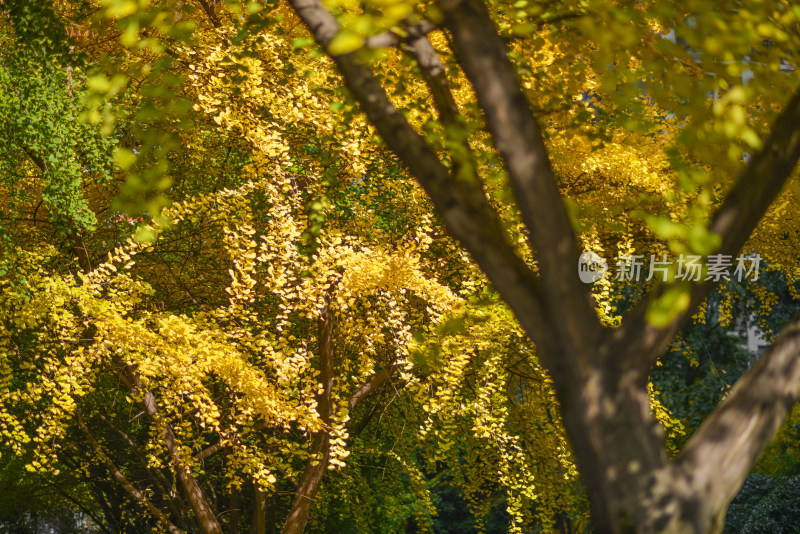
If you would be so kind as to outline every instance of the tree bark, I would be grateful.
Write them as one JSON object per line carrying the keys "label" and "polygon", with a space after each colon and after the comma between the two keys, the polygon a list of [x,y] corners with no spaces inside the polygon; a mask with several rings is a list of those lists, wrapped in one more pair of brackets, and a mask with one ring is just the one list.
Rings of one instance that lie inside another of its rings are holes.
{"label": "tree bark", "polygon": [[241,515],[240,504],[240,499],[241,489],[238,487],[231,489],[229,497],[229,534],[239,534],[239,519]]}
{"label": "tree bark", "polygon": [[[167,424],[163,423],[162,435],[164,444],[172,459],[173,466],[184,494],[190,504],[195,517],[203,534],[222,534],[223,530],[209,501],[196,479],[186,466],[176,439],[171,427]],[[122,384],[128,389],[132,391],[140,387],[135,369],[117,358],[120,369],[116,372]],[[159,410],[155,395],[150,391],[143,391],[143,405],[148,418],[155,424],[161,424]]]}
{"label": "tree bark", "polygon": [[253,515],[251,523],[250,534],[266,534],[266,515],[267,495],[254,481],[254,498]]}

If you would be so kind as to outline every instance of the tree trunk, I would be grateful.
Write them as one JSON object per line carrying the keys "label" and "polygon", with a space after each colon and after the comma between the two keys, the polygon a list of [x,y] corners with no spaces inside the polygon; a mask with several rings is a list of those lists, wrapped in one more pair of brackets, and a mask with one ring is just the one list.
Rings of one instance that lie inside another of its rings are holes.
{"label": "tree trunk", "polygon": [[254,498],[253,515],[251,523],[250,534],[265,534],[266,530],[266,511],[267,495],[258,485],[254,480]]}
{"label": "tree trunk", "polygon": [[237,487],[231,490],[229,497],[229,534],[239,534],[239,519],[241,514],[240,507],[240,497],[241,489]]}

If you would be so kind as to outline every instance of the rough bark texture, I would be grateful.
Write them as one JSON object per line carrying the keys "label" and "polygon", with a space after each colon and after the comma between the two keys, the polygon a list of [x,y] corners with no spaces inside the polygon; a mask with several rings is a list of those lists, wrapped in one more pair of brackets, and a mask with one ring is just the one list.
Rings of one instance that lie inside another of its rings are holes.
{"label": "rough bark texture", "polygon": [[[667,459],[662,430],[651,414],[647,385],[650,368],[677,331],[714,286],[701,282],[691,288],[691,306],[664,328],[647,324],[644,313],[653,294],[623,319],[622,327],[613,330],[601,326],[594,312],[587,287],[580,282],[576,268],[578,249],[537,122],[521,92],[515,72],[484,3],[479,0],[443,0],[439,3],[457,60],[472,84],[488,128],[503,160],[538,262],[538,275],[516,255],[482,189],[480,177],[463,161],[451,161],[452,172],[391,103],[383,86],[352,53],[333,57],[345,83],[383,139],[423,187],[451,233],[472,256],[513,311],[537,347],[539,358],[552,376],[562,410],[562,415],[592,506],[593,530],[604,533],[651,532],[697,533],[716,532],[721,528],[725,509],[759,454],[766,446],[800,392],[800,320],[795,320],[726,398],[673,462]],[[722,237],[721,254],[735,255],[781,190],[800,157],[800,95],[794,95],[777,120],[763,150],[753,158],[723,202],[709,229]],[[460,120],[459,111],[448,89],[447,78],[426,37],[428,30],[410,34],[405,46],[417,60],[443,124]],[[320,45],[325,48],[340,28],[320,0],[289,0]],[[386,46],[399,45],[399,40],[383,38],[373,40]]]}

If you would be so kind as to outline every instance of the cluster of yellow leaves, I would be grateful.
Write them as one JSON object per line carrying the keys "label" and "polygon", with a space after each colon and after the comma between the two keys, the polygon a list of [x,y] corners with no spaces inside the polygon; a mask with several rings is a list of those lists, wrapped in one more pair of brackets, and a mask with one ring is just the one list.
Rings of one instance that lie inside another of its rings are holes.
{"label": "cluster of yellow leaves", "polygon": [[532,509],[536,510],[536,518],[546,528],[553,528],[555,512],[577,505],[570,488],[577,475],[563,428],[560,424],[551,381],[538,364],[535,353],[509,312],[503,305],[470,303],[463,310],[466,315],[457,315],[413,344],[410,350],[416,366],[426,371],[426,377],[409,386],[426,414],[418,431],[421,440],[429,446],[429,463],[443,462],[451,467],[454,478],[479,519],[488,512],[494,492],[503,491],[507,497],[513,532],[524,532],[533,525]]}
{"label": "cluster of yellow leaves", "polygon": [[[303,459],[306,453],[292,431],[311,433],[323,428],[316,410],[316,323],[323,305],[333,307],[337,381],[334,393],[335,413],[330,427],[332,468],[343,467],[347,452],[348,396],[383,365],[400,364],[409,371],[406,348],[413,329],[436,321],[459,303],[460,298],[426,274],[421,257],[431,242],[424,228],[407,237],[401,246],[364,244],[358,237],[332,231],[321,236],[312,255],[303,249],[301,234],[308,222],[297,177],[287,173],[269,175],[270,164],[261,167],[263,147],[254,143],[254,161],[243,171],[254,179],[239,188],[200,196],[172,206],[164,215],[171,222],[167,227],[155,223],[150,229],[151,241],[128,240],[91,273],[74,278],[42,271],[43,258],[36,256],[15,272],[19,291],[3,293],[3,349],[2,432],[19,451],[30,441],[37,454],[33,469],[55,469],[58,447],[86,396],[96,391],[98,380],[123,368],[133,369],[138,384],[125,398],[134,405],[143,403],[145,394],[153,392],[159,403],[159,425],[169,425],[184,448],[184,459],[216,439],[231,446],[228,466],[231,483],[237,485],[247,476],[269,488],[276,482],[276,471],[292,473],[292,458]],[[147,285],[137,281],[137,255],[153,254],[183,223],[199,218],[221,230],[205,247],[216,247],[229,266],[228,304],[189,315],[161,312],[153,303]],[[149,447],[151,465],[171,465],[154,429]],[[37,370],[22,387],[9,381],[22,367],[34,365]],[[21,331],[34,338],[23,350],[16,348]],[[41,417],[29,418],[23,413],[34,408]],[[253,439],[255,428],[270,430]],[[200,465],[188,460],[191,468],[200,469]]]}
{"label": "cluster of yellow leaves", "polygon": [[[365,171],[364,160],[374,149],[363,118],[357,118],[344,130],[330,101],[320,98],[316,93],[320,86],[334,87],[335,79],[331,79],[329,61],[323,57],[303,59],[295,53],[285,36],[278,36],[265,32],[237,44],[231,44],[237,30],[230,26],[199,30],[196,36],[198,45],[181,49],[189,66],[188,87],[195,102],[194,109],[209,117],[218,125],[239,135],[250,142],[261,155],[262,162],[270,164],[270,174],[274,175],[286,172],[296,154],[289,153],[301,143],[316,139],[326,143],[336,150],[341,174],[351,180],[360,178]],[[305,164],[314,164],[309,157]]]}

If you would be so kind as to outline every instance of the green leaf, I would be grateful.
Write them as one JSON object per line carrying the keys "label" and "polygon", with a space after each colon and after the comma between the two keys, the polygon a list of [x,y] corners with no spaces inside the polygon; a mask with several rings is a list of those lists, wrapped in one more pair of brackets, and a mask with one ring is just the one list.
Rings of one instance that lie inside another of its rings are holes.
{"label": "green leaf", "polygon": [[709,231],[705,228],[701,226],[696,226],[689,229],[689,245],[691,250],[701,255],[707,255],[715,252],[721,243],[721,239],[719,235]]}
{"label": "green leaf", "polygon": [[314,40],[310,38],[297,38],[292,43],[294,48],[302,48],[313,45],[314,44]]}
{"label": "green leaf", "polygon": [[667,288],[664,293],[650,302],[646,314],[647,322],[656,327],[662,328],[667,326],[683,312],[688,309],[690,302],[690,295],[691,285],[687,282],[684,282]]}
{"label": "green leaf", "polygon": [[114,149],[113,157],[115,161],[119,167],[123,170],[129,170],[135,162],[136,156],[131,150],[119,147]]}
{"label": "green leaf", "polygon": [[363,47],[365,40],[363,36],[345,29],[339,32],[331,41],[328,47],[328,52],[334,56],[348,54],[353,52]]}
{"label": "green leaf", "polygon": [[749,128],[745,128],[740,134],[741,138],[746,144],[752,148],[757,150],[762,148],[762,143],[761,139],[758,135],[753,129]]}
{"label": "green leaf", "polygon": [[155,241],[155,234],[153,228],[149,226],[141,226],[137,231],[134,238],[137,242],[144,243],[149,243]]}
{"label": "green leaf", "polygon": [[137,2],[133,0],[118,0],[114,2],[103,2],[111,5],[105,10],[105,16],[109,18],[122,18],[136,13],[138,10]]}

